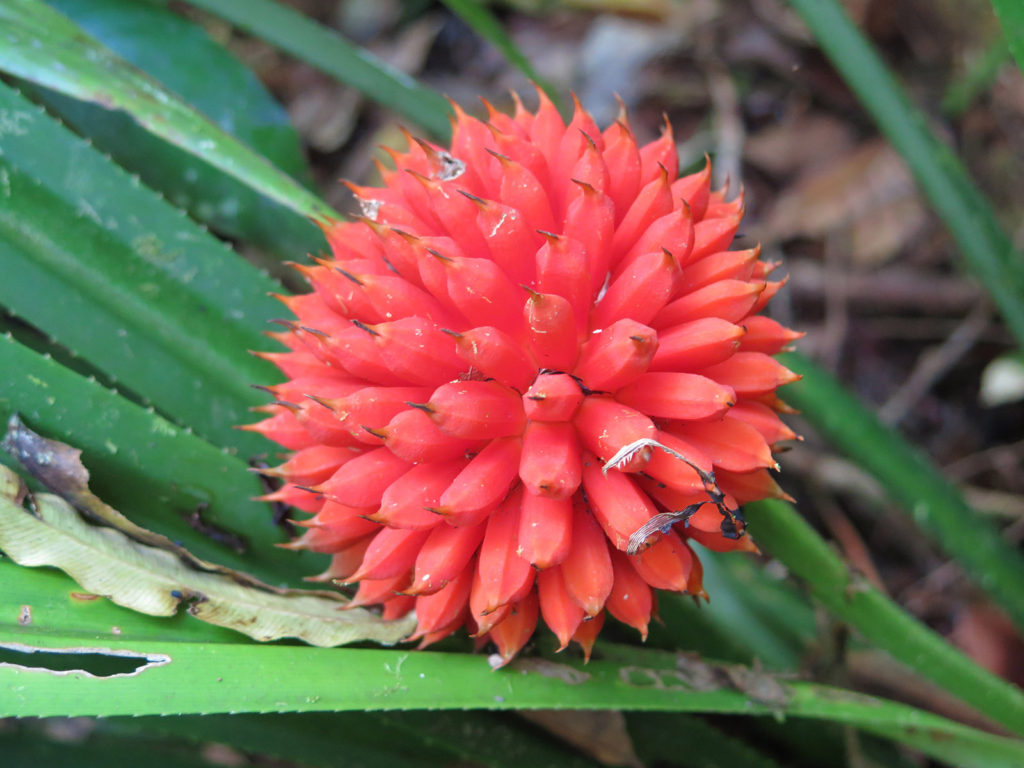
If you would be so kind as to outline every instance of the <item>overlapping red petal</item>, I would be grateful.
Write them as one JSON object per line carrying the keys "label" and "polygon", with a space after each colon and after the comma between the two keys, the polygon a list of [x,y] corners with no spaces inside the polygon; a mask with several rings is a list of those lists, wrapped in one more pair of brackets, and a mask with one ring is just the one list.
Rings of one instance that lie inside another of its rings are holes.
{"label": "overlapping red petal", "polygon": [[[297,268],[313,288],[307,295],[280,298],[297,318],[274,335],[288,351],[262,354],[286,373],[263,422],[251,426],[295,453],[268,474],[287,483],[268,497],[313,513],[302,536],[290,545],[334,555],[322,579],[359,584],[354,604],[381,604],[388,619],[416,610],[421,647],[463,627],[498,647],[497,664],[508,663],[529,640],[541,618],[565,647],[574,640],[588,657],[607,613],[646,635],[658,588],[704,596],[693,540],[714,551],[754,550],[735,506],[782,493],[771,475],[773,445],[796,437],[776,414],[783,407],[774,391],[796,377],[771,357],[799,336],[759,312],[782,284],[765,279],[773,266],[759,260],[759,249],[729,251],[744,205],[710,188],[710,168],[680,178],[671,128],[647,146],[639,146],[624,116],[602,133],[578,103],[568,127],[543,94],[536,113],[518,106],[512,117],[491,109],[487,124],[457,109],[451,150],[410,138],[406,152],[390,151],[395,168],[382,169],[383,188],[350,186],[361,203],[362,218],[324,227],[333,256]],[[675,512],[680,524],[637,541],[634,534],[655,515]]]}

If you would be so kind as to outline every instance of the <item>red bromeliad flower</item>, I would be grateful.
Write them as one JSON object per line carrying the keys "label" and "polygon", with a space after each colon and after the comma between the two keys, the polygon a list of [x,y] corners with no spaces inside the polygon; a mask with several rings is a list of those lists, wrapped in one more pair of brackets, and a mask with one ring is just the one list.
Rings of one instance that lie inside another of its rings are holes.
{"label": "red bromeliad flower", "polygon": [[759,248],[729,252],[744,206],[710,190],[710,168],[679,179],[672,131],[639,148],[624,116],[602,133],[578,103],[568,127],[542,93],[538,112],[491,113],[486,124],[457,109],[451,152],[411,137],[406,153],[390,152],[397,169],[383,170],[384,188],[351,187],[363,208],[363,219],[325,227],[334,257],[300,269],[315,292],[281,299],[296,316],[277,337],[290,351],[267,355],[290,379],[274,388],[270,418],[252,427],[295,453],[271,474],[287,481],[272,497],[314,514],[293,546],[334,555],[322,580],[359,584],[352,605],[381,604],[387,619],[415,610],[422,647],[466,625],[477,638],[493,640],[505,664],[525,645],[541,616],[563,646],[576,640],[588,655],[607,613],[646,635],[657,588],[705,596],[691,539],[714,551],[754,550],[736,508],[745,502],[783,494],[772,478],[771,445],[795,436],[778,418],[777,388],[797,377],[770,357],[798,336],[759,312],[782,285],[766,279],[773,266],[759,260]]}

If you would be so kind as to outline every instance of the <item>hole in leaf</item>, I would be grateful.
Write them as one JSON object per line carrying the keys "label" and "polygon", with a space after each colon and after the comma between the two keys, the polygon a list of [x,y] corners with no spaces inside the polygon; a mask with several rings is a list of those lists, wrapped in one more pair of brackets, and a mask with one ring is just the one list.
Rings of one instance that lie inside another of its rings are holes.
{"label": "hole in leaf", "polygon": [[0,645],[0,666],[15,666],[25,669],[39,669],[61,675],[80,673],[99,678],[134,675],[146,667],[163,665],[170,662],[170,657],[162,655],[152,655],[98,648],[64,649],[44,649],[18,644]]}

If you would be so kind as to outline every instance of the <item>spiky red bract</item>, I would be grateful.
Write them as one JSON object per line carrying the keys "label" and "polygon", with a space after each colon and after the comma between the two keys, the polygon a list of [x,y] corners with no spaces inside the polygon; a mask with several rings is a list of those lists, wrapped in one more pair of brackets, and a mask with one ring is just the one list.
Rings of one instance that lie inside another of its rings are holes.
{"label": "spiky red bract", "polygon": [[[536,113],[492,114],[486,125],[457,109],[451,151],[412,138],[378,188],[351,186],[363,208],[360,220],[324,226],[333,257],[298,269],[314,289],[308,295],[280,298],[297,317],[275,336],[289,351],[265,354],[290,380],[272,389],[271,417],[252,427],[295,453],[269,474],[287,482],[273,497],[313,513],[305,534],[290,545],[335,555],[322,580],[359,583],[354,604],[381,604],[388,619],[416,609],[421,647],[463,627],[497,647],[500,665],[520,652],[542,617],[564,646],[575,640],[588,657],[606,613],[646,634],[658,588],[704,596],[693,540],[714,551],[756,551],[735,511],[740,503],[784,494],[771,477],[773,444],[795,436],[779,419],[776,389],[796,377],[771,358],[799,335],[756,313],[778,289],[757,249],[729,251],[744,205],[710,189],[709,167],[679,179],[671,130],[641,148],[623,116],[602,134],[579,104],[568,127],[544,95]],[[634,533],[657,513],[689,511],[677,525],[630,544]]]}

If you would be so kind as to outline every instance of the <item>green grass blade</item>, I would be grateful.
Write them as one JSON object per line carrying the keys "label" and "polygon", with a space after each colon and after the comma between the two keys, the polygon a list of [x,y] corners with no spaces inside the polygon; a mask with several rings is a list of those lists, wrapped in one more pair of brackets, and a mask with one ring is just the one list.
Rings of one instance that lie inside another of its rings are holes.
{"label": "green grass blade", "polygon": [[[956,241],[970,270],[987,289],[1019,344],[1024,348],[1024,261],[997,220],[989,203],[974,185],[954,153],[929,129],[925,117],[911,105],[905,93],[837,0],[790,0],[791,4],[811,29],[821,47],[871,114],[881,130],[908,164],[919,186]],[[1024,13],[1018,0],[1006,0],[1005,5],[1018,8],[1003,20],[1011,26],[1007,38],[1014,32],[1014,19]]]}
{"label": "green grass blade", "polygon": [[1024,72],[1024,5],[1018,0],[992,0],[992,4],[1001,24],[1005,38],[1020,68]]}
{"label": "green grass blade", "polygon": [[4,45],[0,47],[0,69],[23,79],[79,99],[98,103],[108,108],[124,110],[149,131],[193,154],[299,214],[313,218],[340,218],[330,207],[259,155],[223,131],[158,83],[91,38],[69,19],[38,0],[9,0],[0,6],[0,23],[4,30]]}
{"label": "green grass blade", "polygon": [[[315,572],[325,562],[319,557],[285,552],[272,546],[286,538],[272,520],[270,507],[249,500],[261,492],[260,484],[244,462],[140,407],[7,338],[0,335],[0,419],[5,423],[12,412],[19,412],[27,424],[42,435],[83,449],[83,463],[91,474],[90,488],[101,498],[140,525],[181,542],[199,557],[252,573],[267,582],[301,584],[300,577]],[[250,546],[242,556],[194,530],[185,519],[200,508],[206,521],[242,537]]]}
{"label": "green grass blade", "polygon": [[904,705],[823,686],[801,683],[780,684],[778,697],[755,699],[726,683],[706,683],[720,679],[707,664],[671,654],[629,649],[624,652],[640,664],[593,661],[588,665],[522,660],[495,674],[481,656],[365,649],[317,649],[304,647],[206,644],[119,640],[90,641],[82,636],[48,634],[28,627],[0,638],[0,644],[66,651],[83,647],[141,655],[150,660],[129,676],[60,675],[19,664],[0,664],[0,716],[192,714],[227,712],[297,712],[363,709],[570,708],[666,711],[804,717],[847,724],[898,740],[952,765],[988,767],[1019,765],[1024,759],[1024,742],[993,736]]}
{"label": "green grass blade", "polygon": [[827,544],[789,504],[777,501],[765,501],[745,506],[751,533],[762,547],[806,583],[812,595],[835,615],[852,626],[868,641],[887,651],[892,656],[1015,733],[1024,734],[1024,692],[980,667],[904,611],[862,579],[854,576]]}
{"label": "green grass blade", "polygon": [[123,386],[145,396],[165,414],[220,445],[236,447],[248,455],[270,447],[260,436],[236,432],[234,425],[253,420],[245,408],[267,401],[249,385],[279,380],[274,367],[250,355],[247,350],[268,346],[261,333],[269,319],[287,312],[266,293],[280,287],[65,128],[14,91],[0,83],[0,110],[9,121],[0,162],[4,199],[0,209],[0,264],[5,278],[0,283],[0,303],[82,357]]}
{"label": "green grass blade", "polygon": [[[249,69],[196,23],[158,5],[130,0],[50,0],[49,4],[70,17],[98,41],[153,78],[297,180],[307,182],[310,176],[298,135],[284,110]],[[32,96],[46,103],[48,108],[123,167],[139,174],[143,182],[222,234],[256,244],[287,256],[326,249],[325,237],[313,223],[181,149],[146,131],[123,112],[117,112],[36,87]]]}
{"label": "green grass blade", "polygon": [[487,6],[475,0],[443,0],[444,5],[454,14],[463,20],[471,29],[501,52],[507,60],[520,70],[525,76],[543,89],[555,104],[561,101],[555,89],[538,74],[529,60],[505,32],[501,24]]}
{"label": "green grass blade", "polygon": [[446,139],[450,133],[448,118],[451,111],[446,101],[434,91],[417,83],[415,79],[388,65],[331,30],[284,5],[267,0],[248,0],[244,4],[232,0],[189,0],[190,4],[214,14],[287,52],[356,89],[377,103],[412,121],[438,139]]}
{"label": "green grass blade", "polygon": [[956,558],[976,582],[996,600],[1019,626],[1024,627],[1024,592],[1019,588],[1024,582],[1024,560],[999,535],[992,525],[972,511],[955,488],[923,457],[911,447],[894,431],[880,423],[874,415],[827,373],[802,356],[788,353],[781,358],[787,366],[804,377],[802,381],[786,387],[782,396],[809,419],[818,431],[875,476],[888,491],[910,514],[916,524],[935,538],[945,551]]}

